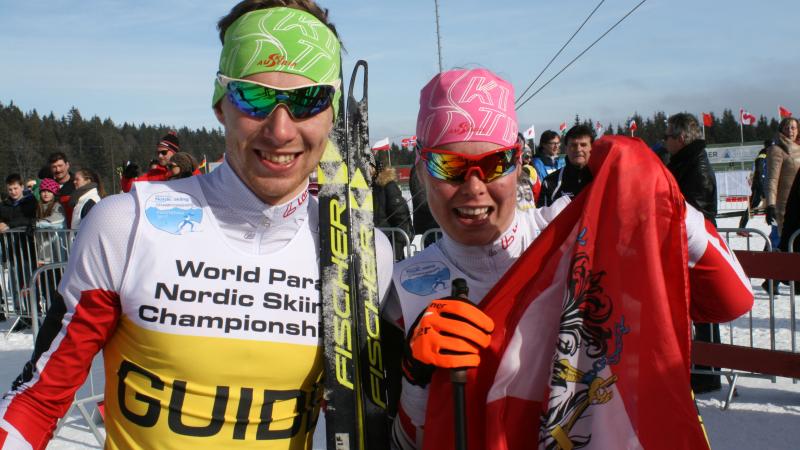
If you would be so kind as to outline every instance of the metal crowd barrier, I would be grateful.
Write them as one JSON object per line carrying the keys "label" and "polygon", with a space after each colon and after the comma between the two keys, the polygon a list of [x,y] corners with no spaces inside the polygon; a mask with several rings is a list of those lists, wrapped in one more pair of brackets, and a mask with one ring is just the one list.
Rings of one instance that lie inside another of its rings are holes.
{"label": "metal crowd barrier", "polygon": [[[33,312],[30,307],[39,303],[31,301],[31,281],[37,268],[48,264],[66,262],[77,230],[41,230],[27,231],[23,229],[14,229],[0,234],[0,292],[0,312],[13,320],[9,333],[22,321],[32,321]],[[49,284],[56,285],[60,279],[59,275]]]}
{"label": "metal crowd barrier", "polygon": [[[412,243],[412,239],[408,235],[403,229],[396,227],[379,227],[378,229],[387,235],[391,243],[391,246],[394,252],[394,260],[396,261],[413,256],[415,249]],[[398,255],[398,246],[402,246],[402,252]],[[403,258],[398,257],[402,254]]]}
{"label": "metal crowd barrier", "polygon": [[[765,349],[768,345],[768,349],[772,351],[786,351],[785,347],[778,350],[778,344],[785,344],[784,340],[777,341],[777,336],[779,332],[785,333],[785,327],[777,327],[776,306],[777,287],[780,280],[766,279],[769,287],[768,296],[768,325],[769,339],[768,344],[755,338],[755,332],[757,328],[754,323],[753,310],[749,311],[746,315],[728,323],[719,325],[727,328],[727,345],[749,347],[755,349]],[[762,255],[767,257],[772,250],[769,238],[765,233],[759,230],[750,228],[720,228],[716,230],[724,237],[732,251],[739,250],[749,254]],[[746,377],[770,379],[776,383],[778,377],[765,373],[760,373],[729,369],[712,368],[708,370],[702,369],[693,369],[691,373],[719,375],[726,377],[729,383],[728,393],[721,409],[726,410],[732,401],[735,391],[736,383],[739,377]],[[788,331],[792,334],[789,338],[792,353],[797,353],[796,337],[797,323],[794,291],[790,288],[788,297],[789,305],[789,318],[780,318],[781,323],[788,320]],[[764,243],[755,248],[751,240],[755,236]],[[760,277],[749,275],[754,269],[749,270],[744,267],[749,279]],[[739,248],[742,241],[731,240],[745,238],[744,248]],[[790,242],[800,234],[798,231],[790,238]],[[745,316],[747,321],[745,327],[741,322]],[[746,332],[746,336],[741,335]]]}

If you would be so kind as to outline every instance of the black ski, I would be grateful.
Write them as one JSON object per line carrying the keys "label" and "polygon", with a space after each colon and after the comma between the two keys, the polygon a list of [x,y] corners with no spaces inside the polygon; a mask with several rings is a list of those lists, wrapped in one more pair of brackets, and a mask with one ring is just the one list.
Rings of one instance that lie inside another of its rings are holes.
{"label": "black ski", "polygon": [[[367,64],[358,60],[352,74],[345,108],[340,107],[339,122],[332,139],[335,144],[328,147],[321,161],[318,174],[320,215],[320,262],[322,282],[323,328],[323,343],[325,355],[325,385],[327,444],[329,450],[359,449],[364,450],[386,448],[388,441],[388,429],[386,417],[386,390],[380,340],[379,299],[374,241],[373,212],[368,160],[369,144],[367,106]],[[353,95],[355,81],[363,68],[363,98],[357,101]]]}

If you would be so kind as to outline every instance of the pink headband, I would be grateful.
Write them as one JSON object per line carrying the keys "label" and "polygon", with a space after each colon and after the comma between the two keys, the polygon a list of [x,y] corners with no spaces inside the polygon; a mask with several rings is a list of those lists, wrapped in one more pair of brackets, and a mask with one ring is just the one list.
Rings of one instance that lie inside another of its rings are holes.
{"label": "pink headband", "polygon": [[430,148],[454,142],[463,142],[470,141],[494,143],[504,147],[514,145],[517,141],[518,126],[514,106],[514,93],[512,85],[486,69],[452,70],[437,74],[421,91],[419,112],[416,129],[416,134],[422,145]]}

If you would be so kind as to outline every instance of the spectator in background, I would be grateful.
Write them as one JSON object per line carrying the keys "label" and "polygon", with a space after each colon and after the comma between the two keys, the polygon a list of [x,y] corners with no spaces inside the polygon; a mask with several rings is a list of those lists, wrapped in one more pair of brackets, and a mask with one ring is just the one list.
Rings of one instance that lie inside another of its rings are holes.
{"label": "spectator in background", "polygon": [[36,200],[30,192],[26,193],[23,187],[23,182],[20,174],[11,174],[6,177],[7,198],[0,205],[0,232],[5,232],[14,229],[26,229],[32,226],[35,219],[36,211]]}
{"label": "spectator in background", "polygon": [[767,150],[773,143],[771,139],[764,140],[764,147],[759,152],[753,164],[753,172],[751,176],[751,194],[748,209],[744,211],[738,227],[745,228],[752,214],[752,211],[758,207],[765,198],[765,193],[767,174],[766,166],[767,158]]}
{"label": "spectator in background", "polygon": [[158,162],[158,166],[151,169],[143,175],[139,175],[139,169],[136,164],[130,163],[124,168],[120,182],[121,188],[123,192],[129,192],[134,182],[141,181],[164,181],[169,179],[171,175],[167,165],[170,161],[173,155],[180,151],[180,143],[176,131],[170,131],[159,141],[156,151],[156,159]]}
{"label": "spectator in background", "polygon": [[25,191],[31,193],[38,202],[39,199],[38,179],[30,178],[25,181]]}
{"label": "spectator in background", "polygon": [[532,165],[532,156],[530,148],[526,144],[523,135],[520,133],[517,141],[522,150],[522,155],[521,160],[522,162],[520,175],[517,180],[517,208],[521,211],[536,207],[536,203],[541,192],[541,182],[535,169]]}
{"label": "spectator in background", "polygon": [[552,130],[548,130],[541,134],[540,144],[535,155],[533,156],[532,163],[538,174],[538,179],[543,180],[552,173],[564,167],[565,163],[564,159],[559,157],[560,144],[561,140],[559,134]]}
{"label": "spectator in background", "polygon": [[795,142],[800,135],[798,128],[800,124],[796,118],[789,117],[781,120],[778,133],[773,144],[767,151],[767,182],[766,197],[767,201],[766,214],[767,223],[773,225],[771,237],[774,249],[780,246],[781,230],[790,189],[800,166],[800,145]]}
{"label": "spectator in background", "polygon": [[100,202],[101,198],[105,196],[105,192],[98,176],[94,171],[87,169],[80,169],[75,176],[75,185],[76,189],[70,202],[73,210],[72,214],[71,225],[71,229],[79,229],[81,221],[84,219],[94,205]]}
{"label": "spectator in background", "polygon": [[669,164],[670,156],[665,146],[664,140],[660,140],[651,148],[656,155],[657,155],[664,165]]}
{"label": "spectator in background", "polygon": [[64,209],[65,216],[67,217],[67,228],[70,227],[71,210],[70,205],[71,196],[75,189],[73,179],[73,175],[70,171],[70,164],[65,153],[61,152],[53,152],[48,159],[48,164],[51,176],[60,186],[58,200]]}
{"label": "spectator in background", "polygon": [[566,196],[573,199],[592,179],[592,175],[588,167],[589,160],[594,139],[594,131],[586,125],[575,125],[565,134],[566,165],[546,177],[542,183],[542,191],[539,197],[538,206],[551,206],[560,196]]}
{"label": "spectator in background", "polygon": [[696,118],[692,115],[687,113],[679,113],[670,117],[667,122],[667,130],[665,136],[665,146],[670,155],[670,161],[667,167],[676,179],[679,187],[687,202],[700,211],[704,217],[716,225],[715,219],[717,212],[717,189],[714,171],[709,161],[701,131]]}
{"label": "spectator in background", "polygon": [[40,194],[40,200],[37,206],[35,228],[38,229],[63,229],[66,224],[64,210],[60,203],[56,200],[60,187],[56,181],[50,178],[46,178],[41,181],[39,188]]}
{"label": "spectator in background", "polygon": [[[6,251],[13,252],[13,255],[4,254],[0,256],[9,264],[10,274],[10,279],[14,284],[6,295],[13,297],[14,309],[17,314],[25,313],[28,309],[18,294],[25,285],[34,267],[35,258],[32,234],[25,232],[31,229],[35,219],[37,203],[32,194],[24,192],[23,181],[19,174],[11,174],[6,177],[7,198],[0,204],[0,232],[9,234],[3,237],[4,242],[3,247]],[[19,331],[30,326],[30,320],[24,319],[16,323],[13,330]],[[24,231],[15,233],[9,233],[12,231]]]}
{"label": "spectator in background", "polygon": [[[395,170],[391,167],[384,167],[381,161],[375,160],[374,156],[370,163],[373,181],[373,199],[374,221],[375,227],[386,228],[399,228],[405,232],[409,239],[413,239],[414,233],[411,220],[411,216],[406,201],[398,184]],[[401,260],[405,257],[404,246],[411,242],[401,242],[394,233],[387,233],[395,252],[395,260]]]}
{"label": "spectator in background", "polygon": [[[665,146],[670,155],[670,161],[667,167],[676,179],[678,186],[688,203],[700,211],[706,219],[716,226],[715,218],[717,211],[717,191],[715,175],[707,155],[698,120],[692,115],[687,113],[678,113],[668,118],[665,139]],[[697,394],[715,391],[721,388],[720,375],[693,374],[691,376],[691,384],[693,391]],[[695,341],[720,343],[719,324],[694,322]],[[707,370],[712,368],[705,366],[693,366],[697,369]]]}
{"label": "spectator in background", "polygon": [[193,156],[186,152],[178,152],[173,155],[170,161],[167,165],[167,167],[170,171],[170,179],[178,179],[191,177],[197,171],[197,163]]}
{"label": "spectator in background", "polygon": [[[417,170],[417,164],[413,164],[410,171],[409,184],[410,193],[412,198],[413,218],[414,235],[423,235],[429,230],[439,228],[438,224],[431,213],[430,209],[427,202],[426,194],[424,185],[420,180]],[[433,232],[425,237],[422,243],[423,249],[436,241],[436,235]]]}

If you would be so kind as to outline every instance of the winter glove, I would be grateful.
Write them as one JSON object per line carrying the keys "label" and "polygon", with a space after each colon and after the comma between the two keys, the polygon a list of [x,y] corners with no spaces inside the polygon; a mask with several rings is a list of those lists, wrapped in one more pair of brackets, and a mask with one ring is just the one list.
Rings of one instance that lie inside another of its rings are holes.
{"label": "winter glove", "polygon": [[766,207],[765,215],[766,213],[766,222],[769,226],[776,222],[776,209],[774,205],[770,205]]}
{"label": "winter glove", "polygon": [[139,176],[139,168],[136,164],[130,163],[124,167],[122,174],[122,177],[130,179],[135,178]]}
{"label": "winter glove", "polygon": [[477,367],[480,362],[479,350],[489,345],[494,325],[493,320],[470,302],[458,299],[439,299],[432,302],[419,316],[410,330],[406,342],[406,349],[402,366],[405,378],[414,385],[424,386],[428,384],[435,368],[458,368]]}

